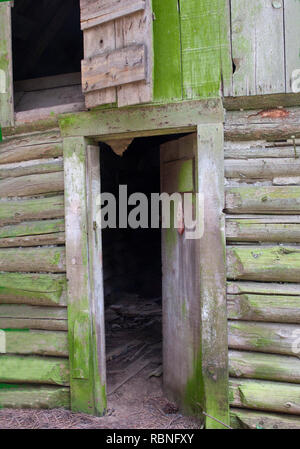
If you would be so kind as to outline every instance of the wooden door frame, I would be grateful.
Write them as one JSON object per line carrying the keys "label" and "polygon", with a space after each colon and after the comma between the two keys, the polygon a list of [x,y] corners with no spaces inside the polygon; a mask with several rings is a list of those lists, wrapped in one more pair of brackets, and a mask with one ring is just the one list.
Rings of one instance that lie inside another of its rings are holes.
{"label": "wooden door frame", "polygon": [[[224,196],[224,179],[223,132],[224,111],[221,99],[212,99],[164,105],[156,105],[119,109],[100,110],[59,116],[59,122],[64,144],[66,240],[70,358],[71,378],[71,410],[100,415],[105,412],[106,405],[104,335],[104,300],[102,292],[102,280],[96,285],[97,280],[94,273],[102,269],[101,231],[95,228],[95,200],[93,196],[99,185],[100,172],[95,149],[96,142],[114,139],[193,132],[198,133],[198,181],[199,191],[205,191],[205,230],[201,242],[201,255],[199,277],[201,288],[201,339],[197,351],[197,365],[191,382],[201,393],[199,409],[229,425],[228,365],[226,290]],[[206,428],[225,428],[214,420],[206,417]]]}

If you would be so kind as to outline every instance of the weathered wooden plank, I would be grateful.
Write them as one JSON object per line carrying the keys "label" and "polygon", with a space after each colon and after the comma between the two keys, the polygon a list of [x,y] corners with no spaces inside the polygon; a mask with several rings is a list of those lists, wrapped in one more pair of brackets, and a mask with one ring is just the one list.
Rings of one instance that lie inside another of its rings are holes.
{"label": "weathered wooden plank", "polygon": [[300,383],[300,360],[295,356],[282,356],[270,354],[258,353],[243,351],[230,350],[228,355],[229,357],[229,374],[231,377],[242,378],[268,380],[295,383]]}
{"label": "weathered wooden plank", "polygon": [[46,387],[33,386],[9,384],[1,384],[0,393],[0,408],[24,408],[37,409],[70,408],[70,389],[65,387],[48,386]]}
{"label": "weathered wooden plank", "polygon": [[230,187],[226,189],[226,210],[231,213],[256,213],[283,214],[296,213],[300,211],[300,186],[273,186],[269,187],[245,186],[240,187]]}
{"label": "weathered wooden plank", "polygon": [[118,19],[115,21],[116,33],[116,48],[125,48],[134,45],[145,45],[145,61],[146,77],[142,80],[134,83],[122,85],[117,88],[117,96],[118,106],[122,107],[134,104],[149,103],[153,100],[153,15],[152,11],[151,0],[145,0],[145,9],[123,17]]}
{"label": "weathered wooden plank", "polygon": [[239,295],[227,295],[227,305],[229,318],[234,319],[287,323],[300,323],[300,296],[292,296],[268,295],[254,295],[247,293]]}
{"label": "weathered wooden plank", "polygon": [[245,183],[249,179],[272,179],[275,177],[296,176],[300,176],[300,159],[295,159],[295,156],[294,159],[289,158],[263,159],[247,159],[243,160],[239,159],[229,159],[225,160],[225,176],[228,178],[241,178]]}
{"label": "weathered wooden plank", "polygon": [[82,76],[83,92],[89,92],[114,87],[147,79],[146,78],[146,72],[147,68],[146,61],[146,50],[144,45],[133,45],[123,48],[99,54],[82,61]]}
{"label": "weathered wooden plank", "polygon": [[92,323],[92,341],[93,355],[94,387],[96,391],[95,398],[95,407],[98,415],[104,415],[107,406],[106,389],[106,358],[105,335],[104,287],[103,272],[103,261],[101,224],[98,222],[101,211],[101,205],[99,200],[99,196],[101,191],[99,146],[87,146],[87,203],[89,212],[88,219],[89,266],[90,273]]}
{"label": "weathered wooden plank", "polygon": [[[198,152],[197,156],[198,172],[198,191],[201,193],[205,192],[204,211],[204,234],[199,242],[200,248],[200,269],[199,273],[202,325],[201,335],[202,347],[199,356],[202,361],[202,369],[199,365],[190,381],[195,381],[194,386],[199,384],[199,373],[201,372],[205,398],[204,403],[204,411],[229,425],[228,387],[227,321],[226,298],[225,237],[225,220],[223,212],[224,206],[224,165],[223,142],[223,125],[198,125]],[[214,420],[206,418],[206,427],[215,428],[221,427]]]}
{"label": "weathered wooden plank", "polygon": [[11,225],[0,227],[0,247],[17,247],[51,245],[63,244],[65,241],[65,232],[64,234],[65,225],[63,219],[59,219],[55,220],[44,220],[40,221],[26,222],[16,225]]}
{"label": "weathered wooden plank", "polygon": [[29,305],[14,305],[0,304],[0,318],[11,318],[34,319],[48,319],[63,320],[67,320],[67,309],[62,307],[47,307],[45,306],[41,307]]}
{"label": "weathered wooden plank", "polygon": [[299,326],[291,324],[258,323],[255,322],[229,321],[228,326],[229,337],[228,342],[231,349],[277,354],[297,356],[296,352],[300,349],[297,346],[297,339],[299,336]]}
{"label": "weathered wooden plank", "polygon": [[62,171],[60,172],[37,174],[27,176],[23,176],[16,178],[8,178],[0,181],[0,194],[2,198],[13,197],[31,196],[40,194],[57,193],[64,191],[64,175]]}
{"label": "weathered wooden plank", "polygon": [[80,136],[90,136],[115,137],[118,133],[120,138],[125,135],[126,137],[148,135],[146,136],[171,133],[178,134],[181,130],[190,131],[195,131],[198,123],[212,123],[223,122],[224,112],[222,104],[219,99],[194,101],[164,105],[152,105],[135,108],[114,109],[89,112],[84,112],[77,114],[66,114],[59,117],[60,126],[63,137]]}
{"label": "weathered wooden plank", "polygon": [[293,76],[293,72],[300,69],[300,57],[299,53],[300,43],[299,31],[300,11],[300,6],[298,1],[285,1],[284,4],[285,35],[285,47],[286,69],[286,92],[293,92],[293,87],[292,82]]}
{"label": "weathered wooden plank", "polygon": [[225,138],[232,141],[255,140],[267,140],[271,141],[278,140],[291,139],[291,136],[300,137],[299,124],[300,108],[289,108],[288,110],[276,109],[268,112],[264,111],[228,111],[226,115],[225,129]]}
{"label": "weathered wooden plank", "polygon": [[233,75],[233,85],[232,96],[269,94],[285,92],[284,27],[283,6],[281,1],[281,8],[274,8],[272,4],[269,0],[254,0],[250,3],[246,0],[231,0],[232,38],[232,56],[236,69]]}
{"label": "weathered wooden plank", "polygon": [[65,256],[65,248],[61,247],[42,247],[40,248],[23,248],[17,249],[13,248],[5,249],[0,249],[0,271],[11,272],[47,272],[56,273],[65,272],[66,267]]}
{"label": "weathered wooden plank", "polygon": [[[225,159],[246,160],[249,162],[249,159],[268,159],[267,163],[276,163],[277,158],[284,159],[290,158],[294,159],[291,162],[297,162],[296,156],[300,158],[300,149],[299,142],[297,139],[296,144],[296,154],[295,152],[295,148],[292,142],[273,142],[275,143],[261,141],[239,142],[233,142],[227,141],[225,144]],[[273,158],[275,161],[272,161]]]}
{"label": "weathered wooden plank", "polygon": [[229,246],[227,249],[227,277],[232,280],[237,279],[261,281],[298,282],[300,274],[300,248],[296,246]]}
{"label": "weathered wooden plank", "polygon": [[94,360],[90,355],[92,351],[90,344],[92,340],[92,328],[90,320],[90,296],[88,251],[87,194],[86,161],[86,151],[87,141],[82,137],[77,138],[69,138],[64,140],[64,152],[66,199],[65,219],[66,223],[66,263],[68,283],[68,310],[69,332],[71,402],[71,410],[97,414],[97,406],[103,397],[103,392],[99,398],[99,392],[94,383]]}
{"label": "weathered wooden plank", "polygon": [[285,223],[280,223],[277,216],[275,222],[272,221],[272,216],[268,221],[265,219],[260,219],[258,215],[258,219],[233,219],[231,218],[226,220],[226,237],[228,241],[235,242],[268,242],[291,243],[300,243],[300,223],[293,223],[293,219],[291,218],[292,223],[288,223],[285,219]]}
{"label": "weathered wooden plank", "polygon": [[171,162],[167,162],[163,164],[162,192],[171,194],[175,192],[182,192],[182,193],[194,191],[194,159],[188,159],[186,160],[180,160]]}
{"label": "weathered wooden plank", "polygon": [[32,175],[34,174],[49,173],[60,171],[63,171],[63,162],[62,158],[56,158],[58,159],[39,160],[20,162],[9,164],[0,164],[0,180],[7,178]]}
{"label": "weathered wooden plank", "polygon": [[300,421],[298,417],[290,417],[286,415],[271,413],[266,413],[241,409],[237,408],[231,408],[230,412],[231,416],[231,426],[236,429],[292,429],[290,430],[300,429]]}
{"label": "weathered wooden plank", "polygon": [[[20,147],[29,147],[37,145],[46,145],[54,143],[61,143],[61,139],[60,132],[58,128],[58,124],[56,121],[56,126],[51,125],[48,123],[47,129],[39,130],[39,124],[35,124],[35,127],[32,129],[31,125],[20,126],[12,127],[5,130],[3,134],[5,139],[1,143],[0,148],[4,150],[12,149]],[[40,159],[38,157],[31,159]],[[16,161],[10,161],[13,162],[18,162]]]}
{"label": "weathered wooden plank", "polygon": [[[99,51],[106,53],[115,50],[116,46],[115,26],[115,22],[109,22],[99,26],[88,29],[85,30],[83,34],[84,42],[84,57],[87,58],[92,57],[100,53]],[[111,88],[103,89],[96,92],[85,93],[85,103],[87,108],[91,108],[103,104],[114,104],[117,98],[116,91],[116,86]],[[100,48],[98,47],[100,42]]]}
{"label": "weathered wooden plank", "polygon": [[112,2],[104,4],[102,1],[97,1],[84,7],[81,6],[81,29],[84,30],[88,28],[96,26],[107,22],[112,21],[121,17],[126,16],[145,9],[145,0],[122,0],[122,2],[119,0],[113,0]]}
{"label": "weathered wooden plank", "polygon": [[220,94],[221,84],[221,79],[225,80],[231,77],[232,68],[232,64],[230,56],[230,41],[228,37],[227,2],[222,0],[214,0],[206,1],[190,0],[190,1],[180,1],[181,42],[182,52],[183,91],[183,97],[187,99],[216,97]]}
{"label": "weathered wooden plank", "polygon": [[241,294],[245,293],[254,294],[270,295],[289,296],[300,296],[300,284],[281,284],[270,283],[254,282],[227,282],[227,293],[232,294]]}
{"label": "weathered wooden plank", "polygon": [[67,304],[66,297],[66,279],[65,275],[53,274],[2,273],[0,273],[0,303],[5,304],[5,303],[26,304],[45,306],[64,306]]}
{"label": "weathered wooden plank", "polygon": [[50,384],[66,386],[69,385],[69,363],[67,359],[54,357],[22,356],[8,355],[1,355],[0,358],[1,361],[0,366],[0,383],[21,383],[44,384]]}
{"label": "weathered wooden plank", "polygon": [[7,142],[7,144],[5,140],[0,145],[0,164],[4,164],[13,163],[24,161],[29,161],[39,159],[47,159],[62,156],[62,144],[59,142],[40,144],[29,145],[19,146],[14,146],[14,141]]}
{"label": "weathered wooden plank", "polygon": [[2,335],[5,332],[5,354],[32,355],[52,356],[61,357],[68,357],[69,353],[68,348],[68,336],[67,332],[63,332],[27,330],[10,330],[10,331],[2,331]]}
{"label": "weathered wooden plank", "polygon": [[0,73],[1,79],[0,83],[2,88],[2,81],[4,84],[4,89],[1,89],[0,98],[0,119],[1,127],[5,127],[12,126],[14,123],[13,79],[12,57],[11,13],[11,4],[7,2],[0,5],[0,27],[1,31],[0,44]]}
{"label": "weathered wooden plank", "polygon": [[230,394],[230,403],[235,407],[239,407],[251,409],[256,409],[296,415],[300,415],[300,385],[297,385],[289,383],[252,380],[238,380],[230,378],[229,384]]}
{"label": "weathered wooden plank", "polygon": [[58,195],[44,198],[27,199],[0,201],[0,226],[4,226],[8,224],[19,223],[28,220],[36,220],[56,218],[64,217],[64,195]]}
{"label": "weathered wooden plank", "polygon": [[68,324],[67,320],[58,319],[53,319],[47,318],[49,319],[39,318],[24,318],[20,317],[14,318],[4,318],[0,317],[0,329],[8,330],[9,329],[39,330],[62,331],[68,331]]}
{"label": "weathered wooden plank", "polygon": [[171,0],[164,0],[163,4],[160,0],[152,0],[153,12],[155,16],[153,23],[154,68],[153,91],[154,102],[169,102],[183,98],[182,89],[181,50],[180,31],[180,18],[177,1]]}

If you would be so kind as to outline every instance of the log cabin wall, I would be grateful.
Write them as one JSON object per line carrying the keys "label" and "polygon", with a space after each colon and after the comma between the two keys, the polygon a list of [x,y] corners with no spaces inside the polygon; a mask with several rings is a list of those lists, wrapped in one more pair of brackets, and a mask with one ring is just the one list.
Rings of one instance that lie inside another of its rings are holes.
{"label": "log cabin wall", "polygon": [[227,291],[228,309],[230,398],[232,427],[253,428],[300,428],[300,371],[299,348],[300,320],[300,140],[287,137],[293,135],[298,119],[298,136],[300,130],[298,117],[299,109],[287,111],[276,119],[261,117],[248,111],[227,113],[225,133],[226,219],[227,254]]}
{"label": "log cabin wall", "polygon": [[65,251],[64,200],[64,186],[62,150],[62,142],[59,130],[55,128],[40,132],[26,132],[26,125],[23,133],[5,138],[0,144],[0,324],[1,331],[0,358],[0,407],[37,408],[69,407],[69,367],[68,352]]}

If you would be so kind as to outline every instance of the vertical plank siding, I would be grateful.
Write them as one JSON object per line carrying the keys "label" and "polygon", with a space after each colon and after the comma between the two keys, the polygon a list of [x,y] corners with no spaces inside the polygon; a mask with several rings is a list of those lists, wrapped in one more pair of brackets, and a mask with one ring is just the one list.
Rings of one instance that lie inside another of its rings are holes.
{"label": "vertical plank siding", "polygon": [[0,127],[5,127],[12,126],[14,122],[13,93],[12,63],[12,54],[11,31],[11,2],[0,3],[0,28],[1,32],[0,37]]}
{"label": "vertical plank siding", "polygon": [[1,386],[0,407],[21,407],[40,408],[69,407],[69,383],[70,385],[66,285],[63,162],[62,157],[62,141],[58,129],[44,132],[26,133],[4,139],[0,144],[0,323],[2,342],[0,358],[0,382]]}
{"label": "vertical plank siding", "polygon": [[[277,125],[278,141],[244,140],[242,128],[236,129],[234,141],[226,140],[225,147],[226,202],[227,274],[227,299],[229,356],[231,423],[233,427],[252,428],[298,428],[300,408],[299,345],[297,338],[300,334],[300,279],[299,258],[300,206],[299,199],[300,177],[300,168],[297,157],[299,149],[298,140],[295,144],[284,136],[288,120],[282,120],[282,124]],[[258,125],[257,132],[262,136],[263,125]],[[244,115],[250,114],[247,110]]]}

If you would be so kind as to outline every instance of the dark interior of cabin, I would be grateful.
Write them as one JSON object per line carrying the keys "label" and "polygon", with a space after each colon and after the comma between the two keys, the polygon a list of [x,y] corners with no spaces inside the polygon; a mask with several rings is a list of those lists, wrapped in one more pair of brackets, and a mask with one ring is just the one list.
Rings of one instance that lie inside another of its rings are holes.
{"label": "dark interior of cabin", "polygon": [[[80,13],[79,0],[38,0],[15,0],[12,10],[12,24],[13,70],[15,97],[15,107],[17,112],[77,102],[81,100],[80,72],[83,55],[83,39],[80,27]],[[60,75],[70,75],[62,77]]]}
{"label": "dark interior of cabin", "polygon": [[[160,153],[159,140],[154,138],[135,139],[121,157],[115,154],[109,146],[104,144],[100,145],[101,183],[102,192],[113,193],[117,200],[117,228],[102,230],[104,287],[105,301],[107,368],[108,389],[114,389],[120,380],[126,378],[126,373],[139,368],[146,362],[150,363],[154,371],[161,368],[162,336],[162,278],[161,269],[161,236],[160,229],[143,229],[119,228],[119,185],[127,185],[128,197],[133,193],[137,192],[144,193],[149,199],[152,192],[160,193]],[[132,209],[136,206],[128,206],[128,214]],[[137,386],[136,396],[139,395]]]}

